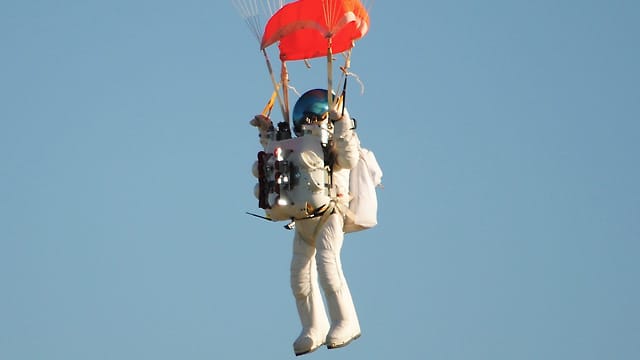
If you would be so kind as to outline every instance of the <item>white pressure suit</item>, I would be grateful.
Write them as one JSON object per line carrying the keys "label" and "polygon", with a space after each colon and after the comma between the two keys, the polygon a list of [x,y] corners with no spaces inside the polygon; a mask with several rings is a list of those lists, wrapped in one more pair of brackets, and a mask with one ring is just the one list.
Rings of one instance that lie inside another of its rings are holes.
{"label": "white pressure suit", "polygon": [[[331,200],[323,214],[310,219],[296,220],[291,267],[291,285],[302,327],[302,331],[293,345],[296,355],[306,354],[325,344],[331,349],[344,346],[360,336],[360,328],[352,298],[341,265],[340,254],[344,238],[344,219],[348,212],[349,194],[349,171],[358,163],[360,142],[354,130],[354,123],[346,110],[338,112],[331,110],[329,116],[329,128],[333,127],[333,146],[331,150],[334,157],[331,186]],[[267,147],[266,130],[271,121],[262,116],[257,116],[250,123],[260,129],[261,145]],[[328,320],[320,289],[322,287],[329,313]],[[317,136],[309,134],[305,136]]]}

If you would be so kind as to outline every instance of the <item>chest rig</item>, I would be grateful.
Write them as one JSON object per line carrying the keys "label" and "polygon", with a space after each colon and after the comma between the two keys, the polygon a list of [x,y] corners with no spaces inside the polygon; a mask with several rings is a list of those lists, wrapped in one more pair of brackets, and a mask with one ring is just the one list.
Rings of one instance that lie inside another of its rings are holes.
{"label": "chest rig", "polygon": [[330,138],[323,144],[322,138],[310,132],[298,138],[280,138],[278,131],[274,140],[270,141],[265,150],[257,153],[257,160],[254,164],[254,174],[258,179],[256,194],[260,208],[265,210],[267,217],[273,221],[306,219],[319,215],[332,198],[332,171],[335,158]]}

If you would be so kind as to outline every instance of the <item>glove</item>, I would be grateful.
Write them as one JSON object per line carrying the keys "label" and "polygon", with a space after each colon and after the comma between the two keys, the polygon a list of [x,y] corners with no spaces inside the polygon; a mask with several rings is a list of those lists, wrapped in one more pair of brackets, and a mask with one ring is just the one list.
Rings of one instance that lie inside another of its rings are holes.
{"label": "glove", "polygon": [[345,119],[350,119],[350,117],[347,108],[342,106],[342,101],[338,101],[338,103],[332,107],[329,111],[329,119],[334,122],[339,121]]}
{"label": "glove", "polygon": [[341,100],[335,106],[330,109],[329,114],[329,118],[335,125],[333,135],[334,133],[334,138],[339,139],[345,138],[346,134],[352,132],[351,130],[355,129],[355,125],[350,116],[348,111],[346,107],[343,108]]}
{"label": "glove", "polygon": [[250,121],[250,125],[251,125],[258,128],[261,132],[267,131],[271,126],[272,128],[272,123],[270,119],[269,118],[265,116],[260,114],[261,115],[257,115]]}
{"label": "glove", "polygon": [[268,133],[269,129],[273,127],[271,120],[267,117],[263,115],[257,115],[250,121],[250,125],[251,125],[259,129],[259,135],[260,143],[265,149],[269,141]]}

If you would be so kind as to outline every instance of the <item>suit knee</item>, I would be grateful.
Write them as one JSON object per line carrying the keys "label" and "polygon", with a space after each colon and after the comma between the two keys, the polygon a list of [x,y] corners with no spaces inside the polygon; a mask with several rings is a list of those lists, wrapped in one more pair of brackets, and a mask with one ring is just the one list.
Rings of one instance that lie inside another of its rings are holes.
{"label": "suit knee", "polygon": [[319,265],[319,277],[320,283],[322,287],[325,292],[337,292],[342,288],[344,283],[343,278],[342,272],[339,261],[335,258],[331,259],[324,259]]}

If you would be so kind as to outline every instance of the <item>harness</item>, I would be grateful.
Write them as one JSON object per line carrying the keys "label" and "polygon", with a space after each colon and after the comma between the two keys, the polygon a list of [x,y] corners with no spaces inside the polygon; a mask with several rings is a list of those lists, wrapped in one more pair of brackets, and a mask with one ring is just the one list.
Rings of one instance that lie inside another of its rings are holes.
{"label": "harness", "polygon": [[295,228],[295,221],[300,220],[305,220],[320,217],[320,221],[316,225],[313,234],[314,239],[321,227],[326,223],[330,216],[337,212],[346,215],[352,215],[351,210],[338,199],[338,194],[335,193],[334,182],[334,168],[337,156],[333,148],[334,144],[331,138],[327,143],[322,145],[324,164],[328,174],[328,183],[325,184],[330,195],[330,199],[328,203],[319,207],[309,216],[301,218],[292,218],[290,222],[285,227],[286,229],[291,230]]}
{"label": "harness", "polygon": [[335,188],[334,171],[337,155],[334,149],[334,142],[330,136],[323,141],[319,141],[318,137],[309,134],[293,139],[281,139],[275,136],[264,151],[260,151],[257,155],[256,170],[254,174],[258,179],[257,194],[259,207],[265,210],[267,216],[262,216],[250,213],[247,214],[271,221],[290,220],[284,228],[293,229],[296,221],[317,218],[321,218],[319,225],[323,224],[329,216],[337,211],[343,214],[348,214],[349,210],[341,201]]}

